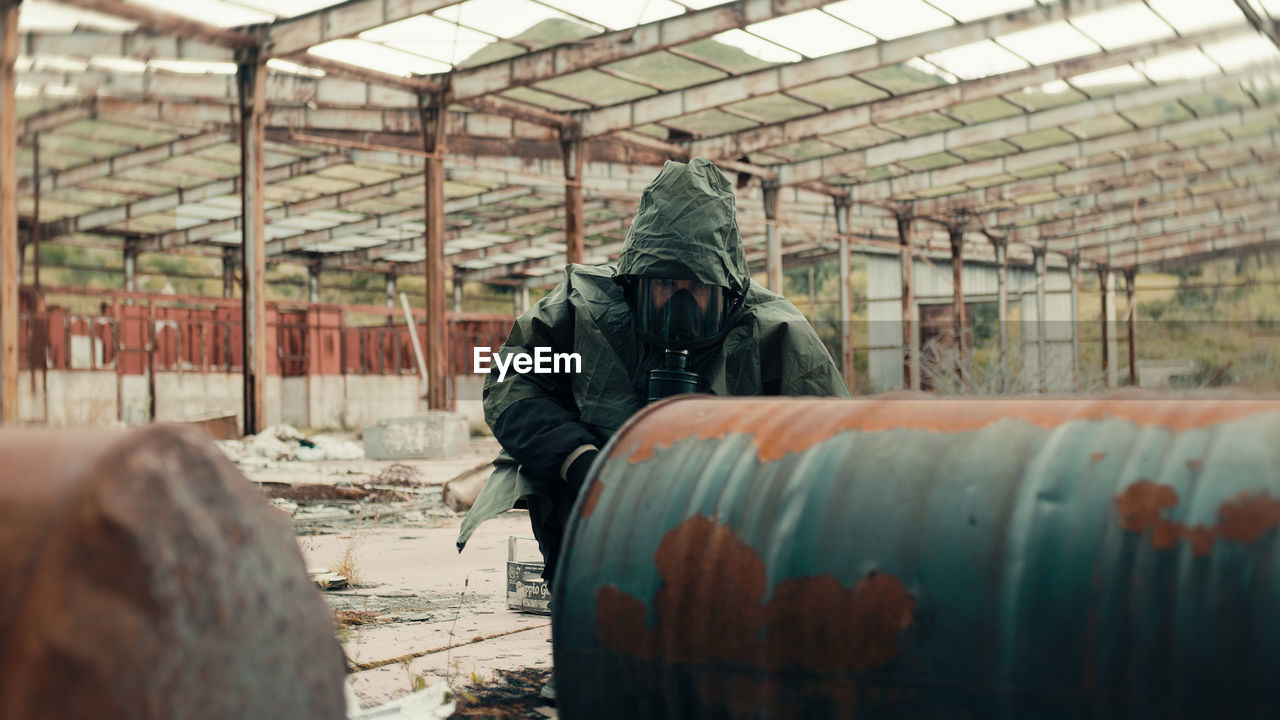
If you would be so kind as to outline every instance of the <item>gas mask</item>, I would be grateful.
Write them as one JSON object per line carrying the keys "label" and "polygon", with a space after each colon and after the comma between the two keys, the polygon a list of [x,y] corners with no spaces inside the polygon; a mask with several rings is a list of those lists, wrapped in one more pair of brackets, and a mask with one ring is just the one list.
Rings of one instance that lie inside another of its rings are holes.
{"label": "gas mask", "polygon": [[730,325],[729,320],[742,300],[727,288],[685,279],[641,277],[628,277],[624,283],[634,316],[637,332],[647,342],[665,350],[663,367],[650,372],[649,402],[673,395],[699,391],[701,382],[699,376],[687,368],[690,350],[706,347],[722,341]]}

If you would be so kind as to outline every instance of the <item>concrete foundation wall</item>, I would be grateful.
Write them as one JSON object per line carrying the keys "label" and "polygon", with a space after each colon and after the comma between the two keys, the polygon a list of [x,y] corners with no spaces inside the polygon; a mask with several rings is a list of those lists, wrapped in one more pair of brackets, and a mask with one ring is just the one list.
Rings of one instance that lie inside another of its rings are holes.
{"label": "concrete foundation wall", "polygon": [[338,377],[345,377],[345,407],[342,414],[342,426],[360,428],[373,424],[380,419],[407,417],[425,412],[427,403],[420,398],[419,379],[412,375],[347,375]]}

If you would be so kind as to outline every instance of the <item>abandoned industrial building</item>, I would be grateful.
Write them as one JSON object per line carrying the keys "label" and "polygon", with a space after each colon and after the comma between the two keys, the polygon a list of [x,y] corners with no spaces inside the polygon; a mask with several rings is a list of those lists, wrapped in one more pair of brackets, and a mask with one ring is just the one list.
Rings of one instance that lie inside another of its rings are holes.
{"label": "abandoned industrial building", "polygon": [[1279,0],[0,0],[0,539],[9,590],[0,590],[0,718],[895,717],[1254,717],[1280,714],[1272,609],[1280,599],[1280,79]]}

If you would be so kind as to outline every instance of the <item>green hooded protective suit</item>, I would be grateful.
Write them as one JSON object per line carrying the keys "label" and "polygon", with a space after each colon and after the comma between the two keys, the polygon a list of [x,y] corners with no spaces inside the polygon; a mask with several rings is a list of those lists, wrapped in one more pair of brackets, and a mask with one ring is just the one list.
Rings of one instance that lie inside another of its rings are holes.
{"label": "green hooded protective suit", "polygon": [[478,524],[524,502],[529,505],[536,526],[550,501],[572,504],[572,496],[564,498],[564,481],[553,468],[583,442],[601,447],[623,423],[646,404],[649,370],[661,367],[664,351],[640,340],[618,276],[677,278],[726,287],[745,298],[721,343],[692,352],[688,367],[701,376],[704,392],[725,396],[786,395],[850,395],[836,366],[807,320],[788,300],[752,282],[736,223],[733,188],[727,178],[710,162],[699,157],[686,165],[669,161],[643,194],[616,267],[566,266],[564,278],[552,292],[517,319],[500,354],[533,353],[539,345],[558,353],[578,353],[582,359],[581,373],[508,375],[499,383],[496,369],[485,379],[483,402],[486,419],[505,449],[495,462],[496,467],[463,523],[458,541],[460,551]]}

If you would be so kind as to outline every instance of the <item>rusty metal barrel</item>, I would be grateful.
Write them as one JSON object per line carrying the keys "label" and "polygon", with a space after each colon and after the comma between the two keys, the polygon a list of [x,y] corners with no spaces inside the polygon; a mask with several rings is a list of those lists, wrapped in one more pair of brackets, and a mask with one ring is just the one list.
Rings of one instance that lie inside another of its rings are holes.
{"label": "rusty metal barrel", "polygon": [[1135,399],[716,399],[696,397],[659,403],[638,414],[604,449],[575,508],[554,592],[554,650],[559,711],[564,718],[823,718],[894,717],[999,718],[1276,717],[1280,709],[1280,404],[1273,400]]}
{"label": "rusty metal barrel", "polygon": [[344,718],[344,662],[325,603],[309,580],[287,516],[274,509],[200,430],[158,426],[136,431],[7,430],[0,433],[0,718],[31,720],[216,720],[260,718],[321,720]]}

